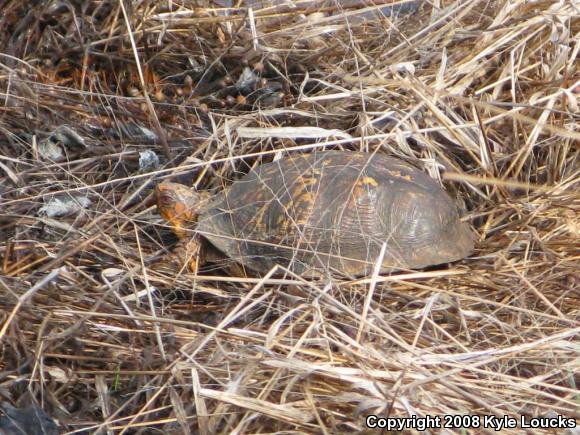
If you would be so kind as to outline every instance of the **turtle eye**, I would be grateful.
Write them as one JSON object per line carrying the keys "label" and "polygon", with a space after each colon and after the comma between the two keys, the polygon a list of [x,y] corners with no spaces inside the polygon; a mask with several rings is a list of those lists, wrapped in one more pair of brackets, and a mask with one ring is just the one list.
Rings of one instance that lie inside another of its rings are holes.
{"label": "turtle eye", "polygon": [[172,204],[173,203],[173,199],[171,195],[167,194],[163,194],[160,199],[162,204],[166,206],[168,206]]}

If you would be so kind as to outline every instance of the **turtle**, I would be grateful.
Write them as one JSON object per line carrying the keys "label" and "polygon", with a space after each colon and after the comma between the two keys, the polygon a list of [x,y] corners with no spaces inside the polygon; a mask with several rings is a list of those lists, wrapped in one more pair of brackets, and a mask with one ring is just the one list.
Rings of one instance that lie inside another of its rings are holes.
{"label": "turtle", "polygon": [[339,273],[351,276],[364,276],[373,273],[379,261],[379,273],[422,268],[461,260],[474,250],[474,234],[469,225],[461,221],[458,206],[436,181],[420,170],[402,160],[382,154],[335,150],[292,155],[256,167],[215,196],[178,183],[162,182],[156,186],[158,210],[183,242],[181,257],[189,257],[189,268],[196,273],[201,263],[197,261],[204,240],[244,267],[259,274],[265,274],[278,264],[304,276]]}

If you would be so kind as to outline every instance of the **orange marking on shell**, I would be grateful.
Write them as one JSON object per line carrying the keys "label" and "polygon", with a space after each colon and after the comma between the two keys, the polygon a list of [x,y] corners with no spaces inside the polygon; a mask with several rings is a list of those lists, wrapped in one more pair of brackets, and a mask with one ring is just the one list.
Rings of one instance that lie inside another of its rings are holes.
{"label": "orange marking on shell", "polygon": [[294,186],[290,192],[290,203],[289,205],[288,203],[288,207],[293,203],[295,202],[298,197],[303,191],[304,187],[303,185],[298,185],[298,184]]}
{"label": "orange marking on shell", "polygon": [[292,189],[289,203],[285,205],[287,210],[293,214],[294,222],[292,222],[284,215],[279,217],[278,223],[281,229],[286,230],[290,230],[295,225],[302,225],[306,224],[308,220],[315,201],[315,194],[309,190],[307,186],[312,186],[318,183],[319,179],[314,177],[300,177],[296,186]]}
{"label": "orange marking on shell", "polygon": [[364,187],[358,183],[354,186],[352,193],[352,194],[349,200],[350,206],[352,208],[356,208],[356,207],[361,201],[365,196],[366,191]]}
{"label": "orange marking on shell", "polygon": [[[308,221],[314,204],[315,198],[314,194],[308,190],[304,190],[305,185],[295,186],[290,195],[290,200],[287,204],[283,204],[285,208],[285,212],[281,213],[276,219],[277,233],[280,234],[294,234],[296,231],[296,226],[305,225]],[[316,183],[317,179],[308,178],[303,179],[306,185],[311,185]]]}
{"label": "orange marking on shell", "polygon": [[299,196],[296,200],[296,202],[299,206],[305,210],[297,216],[296,223],[298,225],[305,225],[308,221],[314,205],[315,201],[315,196],[311,191],[306,191]]}
{"label": "orange marking on shell", "polygon": [[363,186],[368,185],[373,187],[377,187],[379,184],[373,177],[365,176],[357,182],[357,185]]}
{"label": "orange marking on shell", "polygon": [[[304,186],[316,185],[314,184],[316,184],[318,180],[317,178],[309,177],[301,177],[300,180]],[[314,172],[316,175],[320,175],[320,171],[319,170],[315,170]]]}
{"label": "orange marking on shell", "polygon": [[254,222],[254,228],[251,233],[265,233],[266,231],[266,226],[264,220],[264,216],[266,212],[270,205],[270,203],[266,203],[257,211],[253,222]]}
{"label": "orange marking on shell", "polygon": [[308,191],[299,191],[302,193],[299,193],[296,197],[293,202],[297,204],[299,207],[303,207],[306,205],[311,208],[314,203],[315,198],[312,192]]}
{"label": "orange marking on shell", "polygon": [[400,171],[396,170],[394,171],[389,171],[391,175],[395,177],[404,179],[408,181],[412,181],[413,179],[411,175],[403,175]]}

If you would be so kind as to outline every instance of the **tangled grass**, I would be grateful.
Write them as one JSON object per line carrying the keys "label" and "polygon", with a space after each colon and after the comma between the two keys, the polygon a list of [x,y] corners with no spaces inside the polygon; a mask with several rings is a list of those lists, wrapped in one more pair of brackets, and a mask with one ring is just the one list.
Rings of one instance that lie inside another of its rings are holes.
{"label": "tangled grass", "polygon": [[[21,407],[33,400],[57,420],[62,433],[338,433],[367,431],[365,415],[391,417],[467,415],[579,418],[580,242],[579,94],[580,6],[576,1],[469,1],[398,2],[398,13],[390,15],[384,2],[348,1],[94,1],[78,2],[2,0],[0,22],[0,399]],[[151,187],[171,177],[211,192],[222,190],[249,167],[285,155],[317,148],[376,151],[406,159],[441,181],[466,209],[466,217],[478,235],[475,253],[462,262],[429,270],[355,279],[306,280],[289,272],[256,277],[235,276],[223,263],[196,276],[164,266],[161,260],[171,243],[171,231],[157,213]]]}

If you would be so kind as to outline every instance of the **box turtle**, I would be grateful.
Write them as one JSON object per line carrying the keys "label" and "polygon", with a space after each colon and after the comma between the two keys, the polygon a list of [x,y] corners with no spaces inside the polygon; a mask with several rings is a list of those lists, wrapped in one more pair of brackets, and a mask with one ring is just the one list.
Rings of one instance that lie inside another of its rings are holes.
{"label": "box turtle", "polygon": [[469,225],[460,221],[458,210],[454,202],[438,184],[425,173],[396,158],[359,152],[325,151],[291,156],[259,166],[213,198],[181,184],[166,182],[157,185],[156,192],[159,211],[183,241],[182,253],[190,258],[190,269],[197,271],[201,238],[206,239],[220,251],[255,272],[265,273],[278,263],[302,275],[313,276],[335,272],[357,276],[371,274],[382,248],[386,244],[381,269],[383,273],[398,269],[413,269],[460,260],[472,252],[474,237]]}

